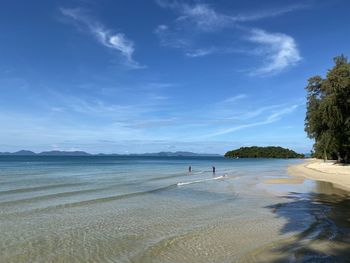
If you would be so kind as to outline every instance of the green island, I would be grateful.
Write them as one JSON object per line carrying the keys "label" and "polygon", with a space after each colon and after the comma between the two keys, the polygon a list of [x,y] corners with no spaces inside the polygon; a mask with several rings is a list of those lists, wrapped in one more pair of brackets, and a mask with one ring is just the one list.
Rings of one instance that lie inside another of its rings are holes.
{"label": "green island", "polygon": [[285,148],[273,146],[263,147],[253,146],[251,147],[242,147],[238,149],[226,152],[224,156],[228,158],[302,158],[306,157],[302,154],[298,154],[292,150]]}

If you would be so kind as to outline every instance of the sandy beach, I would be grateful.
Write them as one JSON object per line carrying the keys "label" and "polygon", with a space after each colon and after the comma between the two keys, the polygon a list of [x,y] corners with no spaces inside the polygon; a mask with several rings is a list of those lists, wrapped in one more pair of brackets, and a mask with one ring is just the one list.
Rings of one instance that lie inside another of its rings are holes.
{"label": "sandy beach", "polygon": [[301,164],[289,166],[288,169],[288,173],[299,178],[305,178],[332,183],[333,185],[337,187],[345,190],[350,191],[350,165],[345,165],[337,164],[333,161],[329,161],[325,162],[322,160],[314,159],[310,159]]}

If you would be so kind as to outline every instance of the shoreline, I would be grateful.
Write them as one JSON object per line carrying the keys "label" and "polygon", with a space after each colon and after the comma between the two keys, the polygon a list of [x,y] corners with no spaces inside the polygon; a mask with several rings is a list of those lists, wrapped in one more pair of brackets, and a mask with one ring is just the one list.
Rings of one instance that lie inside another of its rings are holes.
{"label": "shoreline", "polygon": [[300,177],[313,180],[327,182],[332,183],[336,187],[350,192],[350,165],[340,165],[335,163],[335,161],[330,161],[324,162],[323,160],[315,159],[311,159],[309,160],[305,160],[303,163],[289,166],[287,170],[289,174],[295,177]]}

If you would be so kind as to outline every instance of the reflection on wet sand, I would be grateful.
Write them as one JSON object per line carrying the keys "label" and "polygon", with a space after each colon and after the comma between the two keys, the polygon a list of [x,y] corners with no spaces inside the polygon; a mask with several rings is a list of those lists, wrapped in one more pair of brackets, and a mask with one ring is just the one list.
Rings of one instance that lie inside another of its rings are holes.
{"label": "reflection on wet sand", "polygon": [[321,182],[315,182],[315,189],[317,193],[299,193],[291,192],[285,197],[290,201],[267,206],[278,218],[282,218],[287,221],[281,230],[281,234],[296,233],[290,237],[274,242],[254,253],[256,262],[350,262],[350,204],[349,193],[341,189],[335,188],[331,183]]}

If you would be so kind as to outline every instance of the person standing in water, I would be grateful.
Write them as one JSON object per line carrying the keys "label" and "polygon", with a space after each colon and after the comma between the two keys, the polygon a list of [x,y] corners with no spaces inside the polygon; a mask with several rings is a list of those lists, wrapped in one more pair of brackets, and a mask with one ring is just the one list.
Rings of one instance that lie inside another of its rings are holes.
{"label": "person standing in water", "polygon": [[216,170],[215,166],[212,166],[212,171],[214,175],[216,171]]}
{"label": "person standing in water", "polygon": [[189,173],[193,172],[192,171],[192,169],[191,164],[188,169]]}

